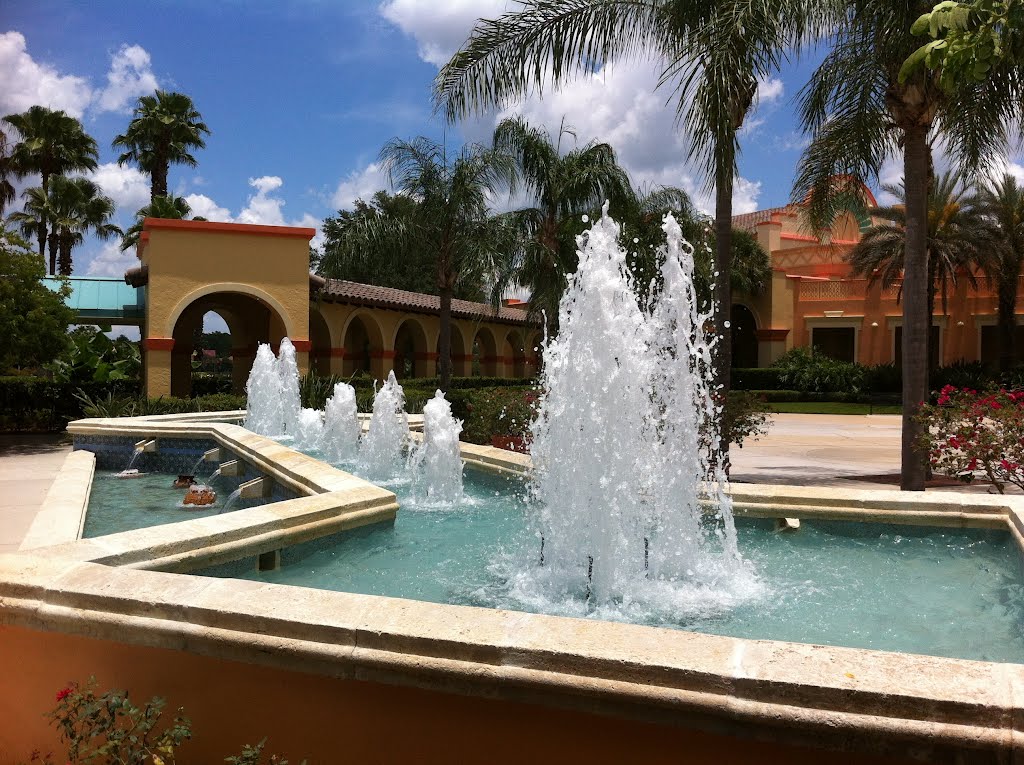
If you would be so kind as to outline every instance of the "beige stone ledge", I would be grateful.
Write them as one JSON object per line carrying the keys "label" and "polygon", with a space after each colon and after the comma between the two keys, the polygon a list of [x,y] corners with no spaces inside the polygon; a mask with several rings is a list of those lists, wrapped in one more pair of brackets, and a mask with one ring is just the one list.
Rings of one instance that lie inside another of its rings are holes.
{"label": "beige stone ledge", "polygon": [[973,750],[971,761],[1011,761],[1022,752],[1024,666],[967,661],[884,652],[741,639],[621,624],[445,605],[266,584],[116,568],[23,554],[0,557],[0,622],[177,650],[306,672],[625,715],[721,733],[768,738],[783,742],[911,756],[928,761],[952,761]]}
{"label": "beige stone ledge", "polygon": [[87,451],[72,451],[66,458],[47,494],[39,511],[21,544],[20,549],[25,550],[77,540],[80,536],[88,506],[95,469],[95,455]]}

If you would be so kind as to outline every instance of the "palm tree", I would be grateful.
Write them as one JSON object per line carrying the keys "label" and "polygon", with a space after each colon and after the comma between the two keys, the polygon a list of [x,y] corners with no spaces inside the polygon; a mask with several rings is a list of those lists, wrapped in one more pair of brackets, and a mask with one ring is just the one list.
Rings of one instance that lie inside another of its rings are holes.
{"label": "palm tree", "polygon": [[627,175],[617,163],[614,150],[606,143],[591,142],[563,153],[562,138],[574,135],[563,123],[555,141],[545,129],[529,126],[520,116],[502,120],[495,130],[493,144],[496,151],[507,153],[516,160],[517,182],[522,182],[535,201],[535,206],[508,213],[508,219],[520,233],[521,243],[498,274],[496,289],[503,294],[510,287],[526,288],[530,291],[529,311],[534,319],[545,315],[549,333],[557,331],[558,305],[567,284],[567,276],[578,268],[575,238],[583,229],[582,214],[592,212],[607,200],[611,201],[613,210],[630,206],[633,192]]}
{"label": "palm tree", "polygon": [[801,94],[801,121],[814,136],[802,159],[794,191],[796,198],[807,200],[809,220],[818,231],[827,229],[840,208],[858,200],[860,184],[877,179],[886,158],[902,151],[906,195],[903,274],[903,420],[901,485],[904,490],[924,490],[925,456],[917,446],[923,425],[917,421],[918,406],[928,395],[927,352],[929,327],[927,242],[928,192],[932,171],[930,135],[934,127],[942,132],[955,159],[970,170],[1005,146],[1008,121],[1017,115],[1021,98],[1021,80],[1010,66],[996,67],[985,83],[967,82],[951,93],[941,89],[938,73],[923,68],[900,80],[903,62],[921,43],[909,30],[921,12],[931,9],[928,0],[856,0],[842,5],[831,50]]}
{"label": "palm tree", "polygon": [[139,209],[135,215],[135,223],[124,232],[120,249],[125,251],[138,245],[146,218],[176,219],[181,220],[186,219],[191,212],[191,208],[185,199],[174,195],[157,197],[151,200],[150,204]]}
{"label": "palm tree", "polygon": [[7,219],[12,224],[17,226],[26,240],[33,236],[38,237],[41,231],[47,232],[41,242],[43,249],[41,255],[45,263],[45,247],[48,241],[50,248],[50,260],[48,273],[56,274],[57,243],[55,233],[48,230],[48,221],[52,218],[54,213],[49,194],[41,187],[31,187],[23,192],[24,202],[23,209],[10,214]]}
{"label": "palm tree", "polygon": [[[973,288],[978,289],[976,270],[989,264],[1000,240],[998,227],[968,198],[957,173],[945,173],[937,177],[929,195],[926,237],[927,255],[927,308],[929,317],[934,315],[936,295],[941,295],[943,313],[947,313],[947,298],[949,285],[956,286],[959,276],[965,277]],[[883,189],[901,201],[894,206],[871,208],[871,215],[885,221],[869,228],[847,256],[854,275],[867,277],[870,283],[880,282],[886,288],[902,283],[906,243],[906,197],[903,187],[887,185]],[[931,369],[939,360],[932,358],[929,343],[927,369]]]}
{"label": "palm tree", "polygon": [[399,217],[383,215],[362,217],[347,227],[337,243],[340,256],[351,263],[358,259],[389,268],[404,261],[408,251],[423,248],[432,253],[440,303],[439,373],[442,390],[447,391],[451,377],[451,307],[454,291],[467,283],[478,284],[496,271],[499,259],[512,249],[514,240],[512,228],[504,216],[490,216],[488,210],[488,197],[514,185],[514,162],[511,156],[479,145],[466,145],[453,160],[443,146],[425,137],[419,137],[411,141],[392,139],[382,149],[380,155],[393,189],[418,201],[415,208]]}
{"label": "palm tree", "polygon": [[70,276],[73,271],[71,250],[83,240],[85,233],[91,232],[101,239],[109,239],[115,236],[122,236],[122,229],[109,222],[115,211],[115,205],[112,199],[102,194],[99,185],[83,177],[69,178],[57,175],[53,180],[49,195],[52,214],[51,224],[53,229],[50,240],[56,242],[58,251],[57,272],[64,276]]}
{"label": "palm tree", "polygon": [[14,169],[13,162],[7,137],[4,131],[0,129],[0,213],[2,213],[8,204],[14,200],[16,194],[14,186],[10,181],[10,176],[14,175]]}
{"label": "palm tree", "polygon": [[[758,81],[776,71],[785,51],[826,18],[820,11],[826,4],[801,0],[721,0],[712,3],[689,0],[524,0],[522,7],[495,20],[480,20],[465,45],[440,72],[435,83],[435,103],[452,120],[520,99],[550,82],[554,87],[611,62],[637,54],[656,56],[660,61],[661,83],[673,83],[678,98],[677,113],[689,129],[689,158],[701,163],[716,194],[715,225],[715,270],[726,276],[731,262],[733,181],[737,167],[737,135],[756,98]],[[716,366],[720,385],[729,388],[730,333],[725,330],[731,299],[730,279],[719,278],[715,285],[718,331],[722,337]]]}
{"label": "palm tree", "polygon": [[[37,172],[41,177],[41,185],[44,195],[48,193],[50,178],[55,175],[63,175],[73,171],[91,170],[97,167],[98,150],[95,140],[85,132],[79,121],[63,112],[36,105],[22,113],[8,115],[2,119],[17,131],[21,139],[13,146],[10,160],[13,173],[19,179]],[[47,216],[40,217],[35,233],[38,243],[40,258],[44,257],[48,233]]]}
{"label": "palm tree", "polygon": [[151,199],[168,196],[167,181],[170,164],[181,164],[194,168],[197,163],[190,150],[205,147],[204,134],[209,135],[209,130],[191,99],[185,94],[157,90],[154,96],[141,96],[134,110],[132,119],[125,133],[115,137],[112,147],[126,150],[118,157],[118,165],[134,163],[151,177]]}
{"label": "palm tree", "polygon": [[1024,261],[1024,187],[1020,186],[1012,175],[1006,173],[997,181],[980,181],[976,202],[982,211],[998,225],[1000,240],[987,269],[997,288],[998,304],[998,321],[999,370],[1004,373],[1010,371],[1016,363],[1016,307],[1019,279]]}

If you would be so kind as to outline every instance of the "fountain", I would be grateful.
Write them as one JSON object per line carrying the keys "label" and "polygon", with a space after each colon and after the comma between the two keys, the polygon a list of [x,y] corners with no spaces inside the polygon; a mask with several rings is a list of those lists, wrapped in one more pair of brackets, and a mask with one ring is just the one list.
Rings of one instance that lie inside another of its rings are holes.
{"label": "fountain", "polygon": [[361,427],[358,419],[355,389],[350,384],[339,382],[334,386],[333,395],[325,402],[324,421],[319,447],[327,461],[334,463],[350,461],[356,457]]}
{"label": "fountain", "polygon": [[281,383],[283,427],[282,434],[297,437],[299,433],[299,420],[302,407],[299,386],[299,374],[294,346],[288,337],[284,337],[281,341],[277,361],[277,369]]}
{"label": "fountain", "polygon": [[220,514],[230,511],[241,495],[241,488],[234,490],[228,497],[223,507],[217,512]]}
{"label": "fountain", "polygon": [[360,458],[367,471],[377,478],[391,478],[401,469],[404,449],[409,432],[408,419],[404,410],[405,398],[403,389],[398,383],[392,370],[383,386],[375,392],[373,410],[368,430],[361,442]]}
{"label": "fountain", "polygon": [[284,401],[282,384],[276,357],[268,344],[260,344],[246,384],[247,400],[247,410],[244,427],[260,435],[275,436],[283,434],[284,420]]}
{"label": "fountain", "polygon": [[442,391],[437,390],[434,397],[423,408],[423,440],[410,454],[409,463],[417,490],[425,500],[425,504],[450,506],[455,505],[461,500],[463,491],[462,473],[463,467],[459,443],[463,423],[453,417],[450,403],[446,400]]}
{"label": "fountain", "polygon": [[297,420],[293,445],[297,450],[314,450],[320,446],[324,430],[324,413],[318,410],[309,408],[301,408]]}
{"label": "fountain", "polygon": [[715,424],[718,410],[709,381],[714,338],[707,334],[713,315],[699,311],[692,282],[692,250],[682,239],[678,225],[669,215],[664,225],[668,239],[662,271],[664,289],[653,296],[651,311],[641,310],[626,265],[626,253],[618,244],[620,228],[606,213],[579,241],[580,263],[559,306],[560,334],[546,346],[540,410],[533,427],[531,495],[538,501],[537,523],[540,551],[533,556],[540,564],[525,571],[519,586],[549,599],[582,598],[591,605],[615,607],[624,603],[669,606],[669,602],[729,599],[752,584],[753,574],[739,556],[725,475],[710,459],[718,438]]}

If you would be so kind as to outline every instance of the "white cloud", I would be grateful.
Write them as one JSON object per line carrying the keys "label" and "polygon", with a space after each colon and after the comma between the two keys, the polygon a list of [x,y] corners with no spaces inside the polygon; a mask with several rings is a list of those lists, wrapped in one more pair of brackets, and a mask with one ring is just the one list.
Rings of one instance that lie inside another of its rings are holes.
{"label": "white cloud", "polygon": [[124,252],[120,251],[120,239],[105,243],[100,251],[89,264],[86,274],[93,276],[122,277],[127,269],[137,266],[138,260],[133,249]]}
{"label": "white cloud", "polygon": [[198,194],[189,194],[184,197],[190,208],[192,217],[203,217],[210,221],[219,222],[231,222],[232,218],[229,209],[220,206],[213,200],[206,195]]}
{"label": "white cloud", "polygon": [[80,118],[93,98],[93,91],[87,78],[59,73],[54,67],[36,62],[28,53],[25,37],[20,33],[14,31],[0,34],[0,81],[3,85],[0,89],[0,115],[23,112],[33,105],[41,105],[54,109],[62,109],[72,116]]}
{"label": "white cloud", "polygon": [[479,18],[494,18],[501,15],[510,4],[504,0],[448,0],[441,2],[434,0],[389,0],[380,6],[380,13],[416,41],[420,58],[439,67],[445,64],[467,39],[474,24]]}
{"label": "white cloud", "polygon": [[0,34],[0,82],[4,83],[0,91],[0,115],[22,112],[34,105],[63,110],[71,116],[81,119],[86,112],[97,113],[108,111],[128,112],[138,96],[153,92],[160,85],[151,69],[150,54],[142,46],[125,44],[112,54],[105,86],[97,87],[88,78],[59,72],[55,67],[35,60],[28,51],[25,36],[13,31]]}
{"label": "white cloud", "polygon": [[332,205],[338,210],[351,208],[357,199],[369,200],[377,190],[391,189],[386,174],[381,163],[374,162],[359,170],[353,171],[339,183],[331,198]]}
{"label": "white cloud", "polygon": [[107,111],[130,113],[136,99],[140,96],[153,93],[158,87],[158,82],[152,71],[150,54],[141,46],[124,44],[112,57],[111,67],[107,74],[107,86],[98,94],[96,105],[97,111]]}
{"label": "white cloud", "polygon": [[763,105],[771,103],[780,99],[784,93],[784,84],[782,80],[777,78],[770,77],[766,79],[759,80],[757,91],[757,100],[759,104]]}
{"label": "white cloud", "polygon": [[121,211],[131,215],[150,202],[150,177],[134,167],[126,166],[119,166],[116,162],[100,164],[96,170],[83,174],[100,186],[106,196],[110,196]]}
{"label": "white cloud", "polygon": [[733,214],[740,214],[752,212],[758,209],[757,200],[761,190],[761,182],[757,181],[751,181],[741,177],[737,177],[734,182],[733,197]]}

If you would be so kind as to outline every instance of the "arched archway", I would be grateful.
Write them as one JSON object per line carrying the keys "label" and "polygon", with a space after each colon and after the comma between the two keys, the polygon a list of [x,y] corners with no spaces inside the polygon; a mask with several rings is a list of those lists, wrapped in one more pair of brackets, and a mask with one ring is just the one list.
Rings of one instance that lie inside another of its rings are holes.
{"label": "arched archway", "polygon": [[371,313],[362,311],[352,315],[346,324],[342,336],[343,357],[342,374],[347,377],[362,373],[383,377],[382,363],[383,355],[383,342],[382,333],[379,325]]}
{"label": "arched archway", "polygon": [[753,368],[758,366],[758,343],[756,333],[756,320],[751,310],[742,304],[733,304],[730,313],[732,348],[732,367],[739,368]]}
{"label": "arched archway", "polygon": [[331,373],[331,362],[332,342],[329,325],[321,313],[315,306],[311,306],[309,316],[310,362],[310,372],[328,377]]}
{"label": "arched archway", "polygon": [[506,374],[512,377],[518,378],[522,378],[526,376],[527,363],[526,362],[526,353],[521,333],[517,330],[510,330],[506,336],[505,345],[503,355],[506,361],[506,365],[512,365],[506,368]]}
{"label": "arched archway", "polygon": [[397,379],[404,379],[422,377],[426,377],[427,341],[425,329],[417,319],[410,317],[401,322],[396,330],[393,343],[394,353],[393,368]]}
{"label": "arched archway", "polygon": [[539,375],[543,364],[543,332],[537,332],[532,335],[529,345],[526,350],[527,356],[527,364],[528,376],[535,377]]}
{"label": "arched archway", "polygon": [[472,348],[472,376],[497,377],[497,344],[492,331],[488,327],[482,326],[476,332]]}
{"label": "arched archway", "polygon": [[258,343],[279,343],[286,331],[286,321],[264,301],[248,293],[210,292],[200,296],[187,305],[175,308],[175,320],[170,335],[174,341],[171,356],[170,392],[172,396],[185,397],[192,393],[193,355],[196,351],[195,340],[202,330],[204,316],[208,313],[216,313],[224,319],[231,337],[232,386],[235,393],[242,393],[250,371]]}
{"label": "arched archway", "polygon": [[[466,341],[462,331],[456,323],[451,322],[451,334],[450,349],[453,377],[466,377],[471,375],[472,356],[467,352]],[[437,359],[436,371],[440,376],[440,333],[435,348]]]}

